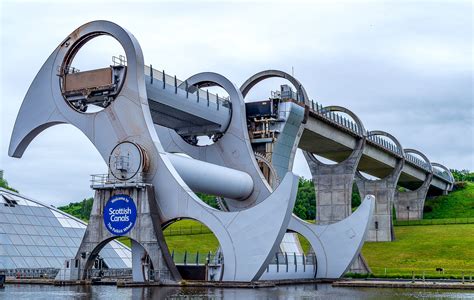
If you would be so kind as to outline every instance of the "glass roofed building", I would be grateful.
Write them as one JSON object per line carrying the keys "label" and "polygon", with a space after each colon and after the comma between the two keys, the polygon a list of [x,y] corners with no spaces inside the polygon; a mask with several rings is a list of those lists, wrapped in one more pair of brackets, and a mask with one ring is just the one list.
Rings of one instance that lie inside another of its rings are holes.
{"label": "glass roofed building", "polygon": [[[86,223],[55,208],[6,189],[0,188],[0,272],[4,272],[9,276],[15,276],[27,274],[46,273],[50,276],[54,276],[64,264],[66,260],[74,258],[86,229]],[[100,256],[103,260],[101,264],[105,269],[132,269],[131,252],[129,248],[116,241],[112,241],[101,250]]]}

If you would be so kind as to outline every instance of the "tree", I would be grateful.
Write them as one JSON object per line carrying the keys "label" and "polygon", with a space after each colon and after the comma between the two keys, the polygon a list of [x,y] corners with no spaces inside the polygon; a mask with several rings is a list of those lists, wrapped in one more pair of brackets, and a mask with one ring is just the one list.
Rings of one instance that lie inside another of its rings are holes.
{"label": "tree", "polygon": [[17,192],[19,191],[15,189],[11,187],[10,187],[6,179],[2,178],[0,178],[0,187],[4,188],[11,191],[19,193]]}
{"label": "tree", "polygon": [[452,169],[450,170],[456,182],[466,181],[473,182],[474,182],[474,172],[470,172],[470,171],[466,169],[460,170],[454,169]]}

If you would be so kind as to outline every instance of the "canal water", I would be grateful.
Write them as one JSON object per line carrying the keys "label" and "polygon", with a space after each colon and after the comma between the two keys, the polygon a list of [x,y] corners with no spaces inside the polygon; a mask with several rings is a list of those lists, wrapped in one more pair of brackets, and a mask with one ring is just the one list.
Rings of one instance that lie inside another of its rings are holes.
{"label": "canal water", "polygon": [[47,285],[17,285],[7,284],[4,289],[0,290],[0,299],[46,299],[50,300],[55,299],[112,299],[116,300],[127,299],[252,299],[327,299],[454,299],[474,299],[474,291],[421,289],[354,288],[333,287],[329,284],[309,284],[286,286],[279,286],[271,288],[258,288],[254,289],[246,288],[196,288],[158,287],[136,288],[118,288],[114,286],[73,286],[59,287]]}

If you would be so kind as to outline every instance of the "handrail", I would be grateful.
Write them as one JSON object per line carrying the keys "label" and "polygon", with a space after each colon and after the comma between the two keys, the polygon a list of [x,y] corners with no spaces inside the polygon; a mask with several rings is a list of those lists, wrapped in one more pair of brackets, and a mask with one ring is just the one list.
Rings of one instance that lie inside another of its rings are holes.
{"label": "handrail", "polygon": [[176,94],[178,91],[178,89],[182,90],[186,92],[187,98],[190,94],[195,96],[198,103],[200,100],[207,101],[209,106],[209,102],[214,103],[217,107],[221,106],[230,107],[230,101],[229,97],[222,97],[217,94],[210,93],[209,91],[201,88],[197,89],[194,93],[189,92],[187,88],[181,88],[183,82],[187,86],[186,82],[179,79],[175,76],[171,76],[162,71],[155,69],[151,66],[145,66],[145,75],[150,76],[151,84],[156,80],[163,84],[163,89],[166,89],[169,85]]}

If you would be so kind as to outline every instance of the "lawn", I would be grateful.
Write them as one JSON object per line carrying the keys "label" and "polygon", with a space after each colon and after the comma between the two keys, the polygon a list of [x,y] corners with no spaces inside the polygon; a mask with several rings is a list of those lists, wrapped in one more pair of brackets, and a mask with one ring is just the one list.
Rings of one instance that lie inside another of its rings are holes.
{"label": "lawn", "polygon": [[[170,251],[174,251],[178,253],[183,253],[187,251],[190,253],[195,253],[199,250],[199,253],[215,252],[219,245],[215,236],[211,233],[200,234],[200,232],[210,232],[209,229],[197,221],[191,220],[182,220],[169,225],[164,231],[165,239]],[[119,238],[118,240],[124,243],[125,245],[130,246],[130,240],[127,238]],[[180,232],[184,234],[179,234]]]}
{"label": "lawn", "polygon": [[421,226],[396,226],[395,231],[396,241],[392,242],[366,242],[362,250],[362,252],[373,272],[375,276],[392,276],[396,277],[398,275],[411,276],[413,270],[419,277],[424,271],[427,276],[433,276],[437,275],[436,268],[444,268],[445,275],[454,275],[459,277],[464,270],[468,277],[471,273],[474,277],[474,224],[465,224],[461,225],[443,225]]}

